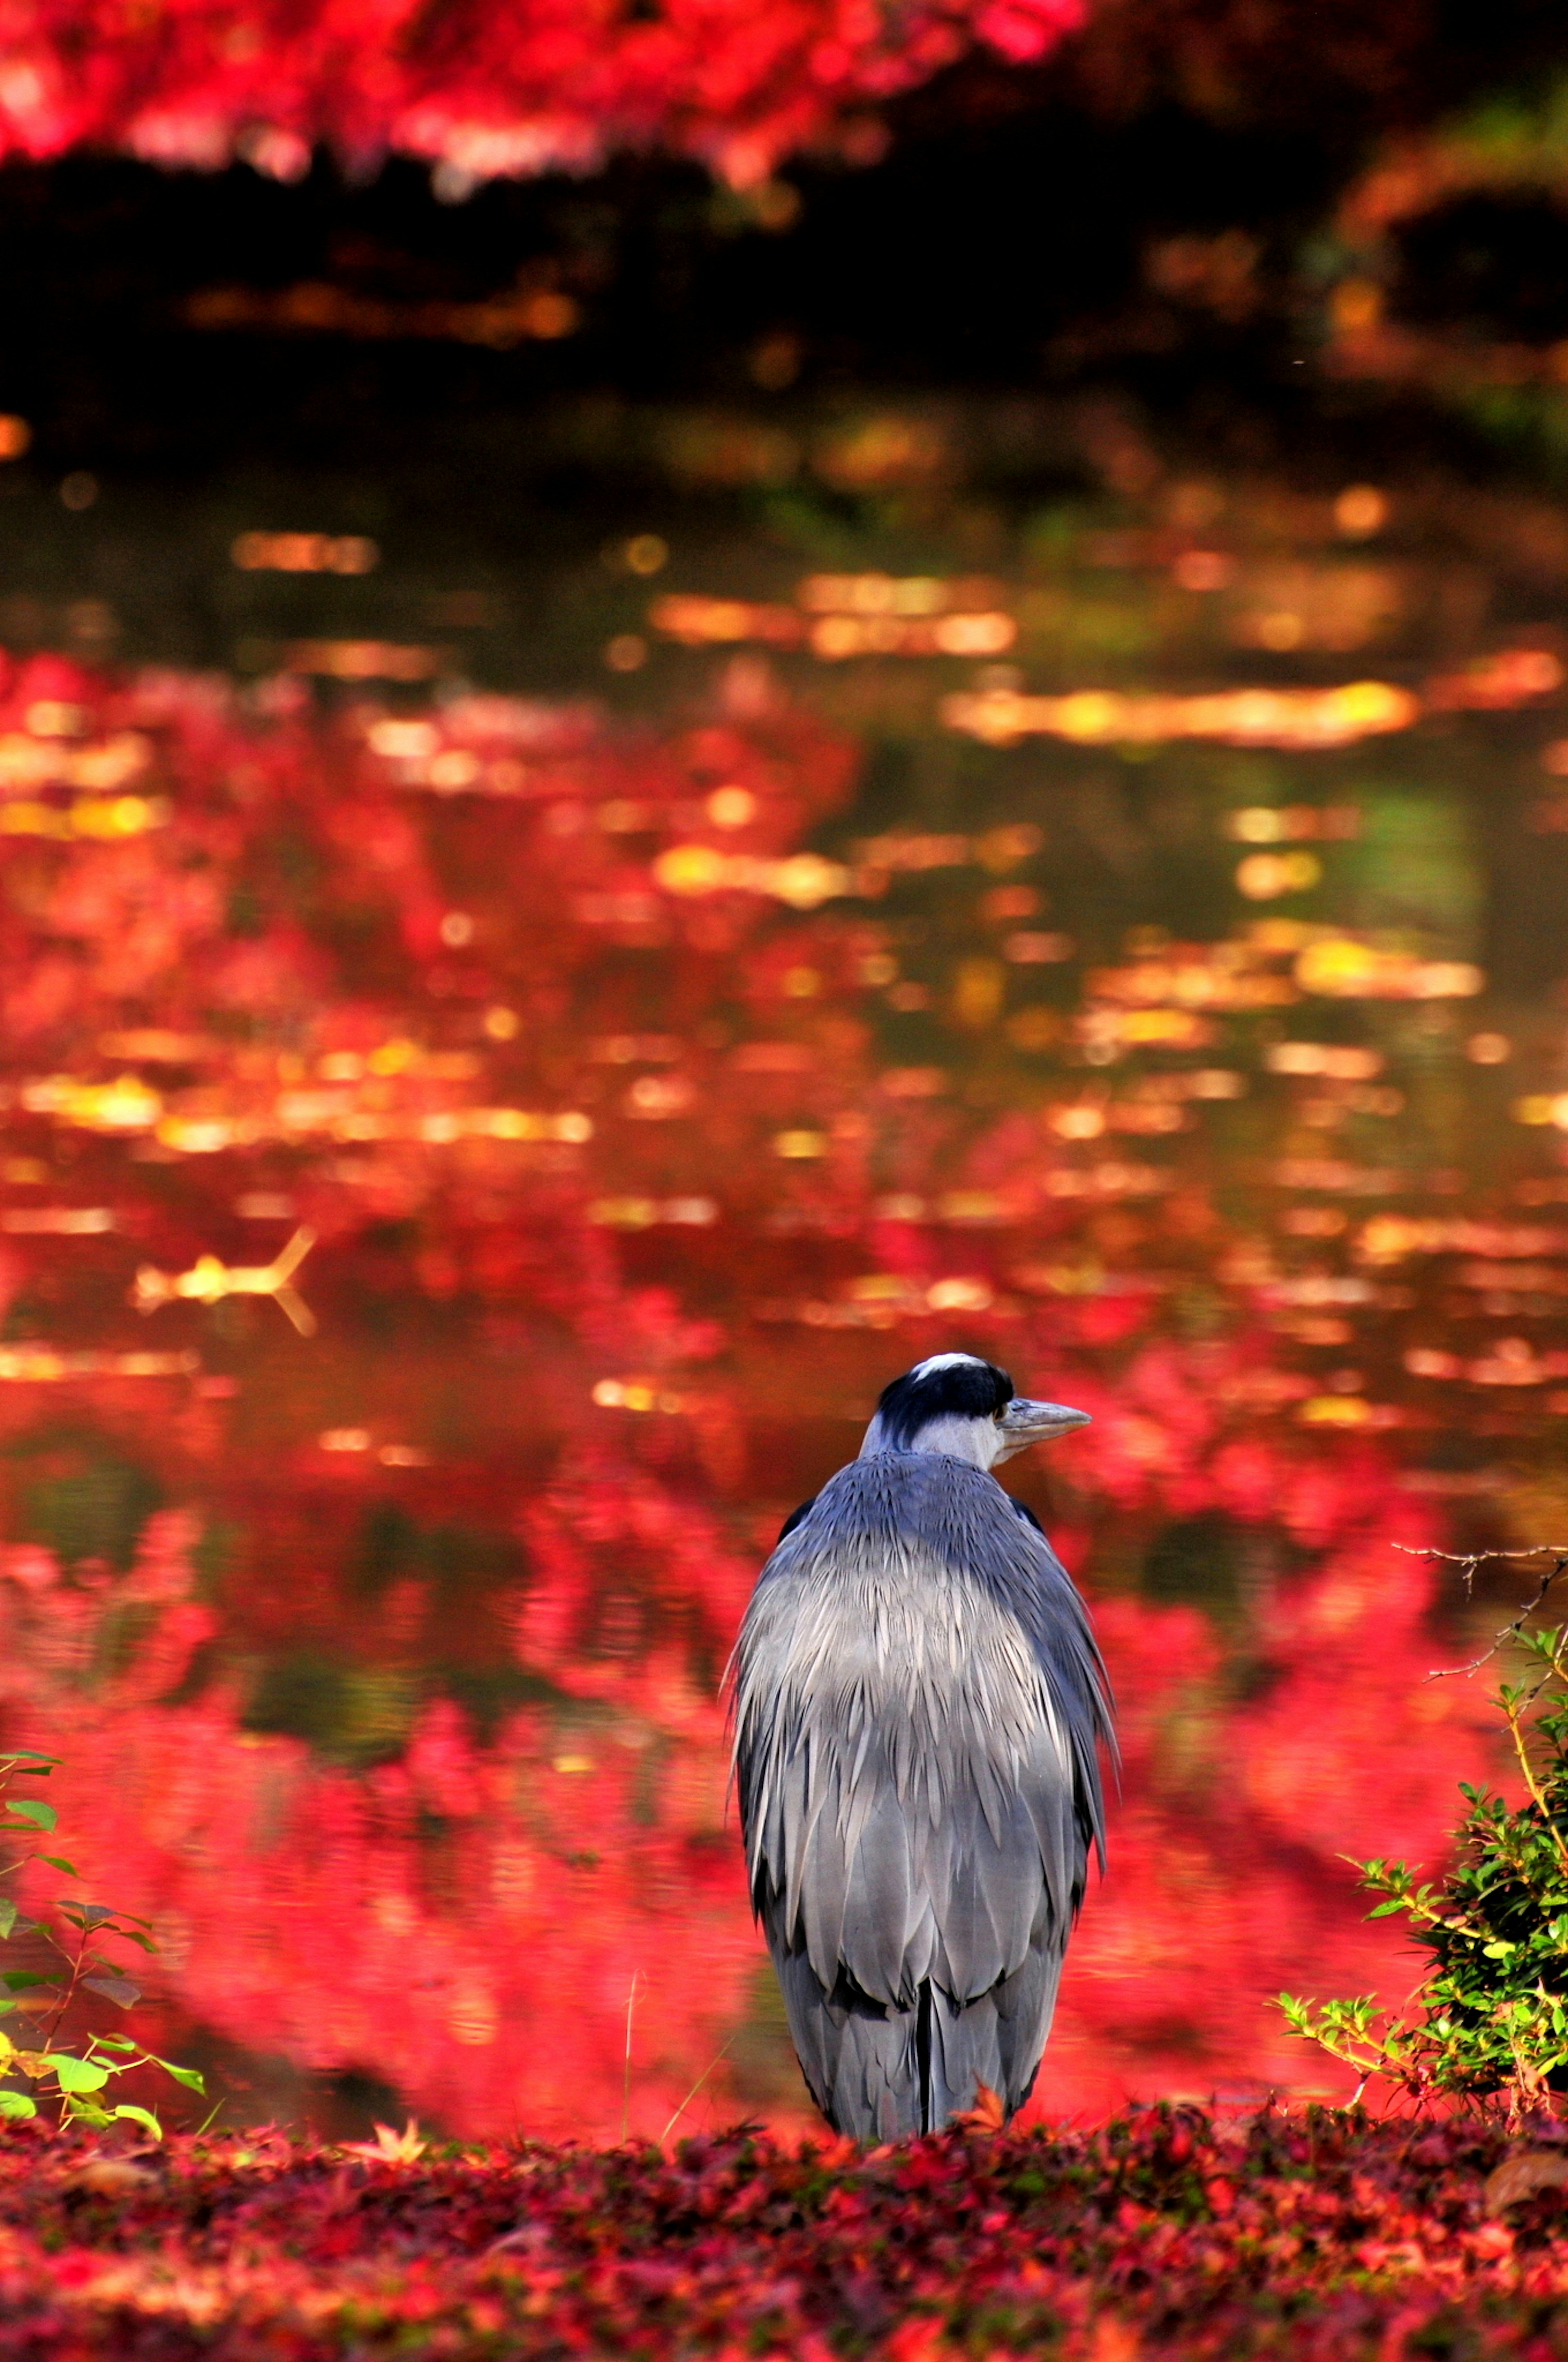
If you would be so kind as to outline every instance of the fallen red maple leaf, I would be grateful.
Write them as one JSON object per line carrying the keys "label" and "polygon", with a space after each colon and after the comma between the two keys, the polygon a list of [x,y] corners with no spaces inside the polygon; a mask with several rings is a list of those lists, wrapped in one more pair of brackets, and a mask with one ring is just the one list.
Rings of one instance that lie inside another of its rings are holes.
{"label": "fallen red maple leaf", "polygon": [[400,2134],[384,2123],[376,2123],[373,2141],[340,2144],[344,2152],[378,2162],[412,2163],[423,2154],[429,2144],[420,2136],[417,2122],[411,2118]]}
{"label": "fallen red maple leaf", "polygon": [[981,2081],[977,2086],[977,2099],[974,2108],[956,2114],[951,2122],[958,2127],[981,2134],[994,2135],[1005,2130],[1007,2113],[1000,2094]]}

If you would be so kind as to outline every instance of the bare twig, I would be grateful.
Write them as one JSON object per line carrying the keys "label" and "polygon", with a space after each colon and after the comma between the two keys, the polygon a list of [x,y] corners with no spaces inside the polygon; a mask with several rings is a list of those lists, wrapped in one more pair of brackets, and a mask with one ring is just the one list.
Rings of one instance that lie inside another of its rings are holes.
{"label": "bare twig", "polygon": [[[1394,1543],[1396,1551],[1431,1562],[1443,1562],[1462,1567],[1467,1594],[1471,1589],[1476,1569],[1486,1562],[1549,1557],[1554,1562],[1540,1578],[1534,1594],[1509,1622],[1496,1632],[1488,1648],[1475,1660],[1461,1667],[1435,1669],[1425,1675],[1425,1682],[1475,1672],[1488,1662],[1508,1641],[1517,1639],[1554,1584],[1568,1570],[1568,1544],[1549,1544],[1472,1552],[1450,1552],[1431,1547],[1418,1548]],[[1527,1690],[1511,1691],[1505,1685],[1498,1698],[1523,1779],[1564,1867],[1568,1871],[1568,1843],[1549,1812],[1545,1796],[1530,1759],[1525,1716],[1552,1678],[1568,1678],[1560,1642],[1540,1681]]]}
{"label": "bare twig", "polygon": [[1518,1616],[1496,1633],[1488,1648],[1474,1661],[1457,1667],[1434,1669],[1424,1675],[1424,1682],[1474,1673],[1486,1664],[1509,1639],[1516,1639],[1530,1617],[1542,1603],[1552,1585],[1568,1569],[1568,1544],[1538,1545],[1516,1550],[1497,1550],[1474,1552],[1451,1552],[1430,1547],[1420,1548],[1394,1543],[1393,1549],[1425,1561],[1441,1561],[1462,1566],[1467,1593],[1471,1588],[1476,1568],[1489,1562],[1552,1556],[1555,1562],[1541,1579],[1534,1595],[1526,1603]]}

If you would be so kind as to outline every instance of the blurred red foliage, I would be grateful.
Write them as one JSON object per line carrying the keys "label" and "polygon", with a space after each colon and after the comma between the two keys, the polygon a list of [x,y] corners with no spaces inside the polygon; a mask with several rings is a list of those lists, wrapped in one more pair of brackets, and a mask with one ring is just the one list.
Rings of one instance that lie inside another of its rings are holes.
{"label": "blurred red foliage", "polygon": [[116,147],[167,166],[215,170],[237,157],[279,180],[300,178],[321,142],[360,169],[394,150],[441,164],[458,184],[560,169],[582,172],[618,147],[660,141],[703,160],[739,187],[763,182],[780,158],[802,145],[837,142],[863,152],[870,133],[862,110],[928,77],[978,39],[1009,61],[1036,60],[1082,20],[1081,0],[929,0],[890,13],[854,0],[779,0],[741,9],[719,0],[675,0],[618,10],[558,0],[423,11],[402,0],[347,7],[334,0],[291,9],[199,4],[170,11],[29,1],[8,23],[0,87],[0,152],[46,158],[84,144]]}

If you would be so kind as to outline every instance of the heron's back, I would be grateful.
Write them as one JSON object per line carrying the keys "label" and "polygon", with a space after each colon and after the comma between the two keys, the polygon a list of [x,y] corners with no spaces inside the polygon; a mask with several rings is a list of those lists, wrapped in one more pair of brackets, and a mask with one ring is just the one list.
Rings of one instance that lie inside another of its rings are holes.
{"label": "heron's back", "polygon": [[835,2123],[869,2136],[920,2129],[972,2103],[977,2079],[1018,2105],[1033,2081],[1101,1807],[1095,1741],[1104,1719],[1098,1659],[1078,1595],[1044,1539],[986,1473],[941,1454],[887,1453],[856,1462],[835,1477],[767,1562],[748,1611],[737,1656],[737,1772],[754,1902],[780,1970],[798,2052],[817,2098]]}

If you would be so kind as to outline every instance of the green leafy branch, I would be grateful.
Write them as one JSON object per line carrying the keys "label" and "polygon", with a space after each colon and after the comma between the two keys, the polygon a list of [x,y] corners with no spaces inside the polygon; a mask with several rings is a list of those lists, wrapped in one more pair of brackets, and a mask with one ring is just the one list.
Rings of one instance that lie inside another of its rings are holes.
{"label": "green leafy branch", "polygon": [[[156,1948],[148,1922],[109,1905],[69,1896],[57,1899],[52,1918],[24,1916],[13,1894],[0,1893],[0,1945],[28,1936],[41,1941],[63,1964],[57,1970],[0,1970],[0,2017],[26,2014],[38,2019],[38,2039],[24,2044],[0,2029],[0,2119],[33,2118],[39,2113],[38,2093],[55,2103],[59,2122],[101,2128],[125,2120],[160,2138],[163,2130],[156,2114],[142,2105],[110,2101],[108,2089],[116,2079],[145,2066],[159,2067],[177,2082],[200,2093],[205,2089],[200,2072],[161,2058],[127,2036],[93,2033],[78,2048],[62,2047],[56,2037],[78,1997],[90,1992],[126,2010],[141,1998],[141,1989],[126,1973],[123,1959],[102,1948],[107,1943],[129,1944],[149,1954]],[[42,1798],[8,1793],[18,1778],[48,1778],[60,1760],[28,1749],[0,1753],[0,1840],[50,1835],[59,1824],[54,1807]],[[14,1878],[35,1860],[76,1882],[82,1875],[73,1861],[33,1845],[0,1864],[0,1881]],[[17,2088],[17,2078],[34,2089]]]}
{"label": "green leafy branch", "polygon": [[1568,1548],[1545,1546],[1534,1551],[1467,1554],[1421,1551],[1462,1565],[1467,1584],[1486,1558],[1548,1557],[1552,1562],[1532,1595],[1473,1663],[1428,1677],[1476,1671],[1505,1648],[1519,1653],[1523,1678],[1501,1683],[1494,1696],[1524,1781],[1528,1801],[1515,1810],[1496,1794],[1461,1783],[1468,1808],[1456,1833],[1455,1860],[1439,1882],[1421,1882],[1406,1863],[1373,1860],[1356,1864],[1365,1891],[1378,1897],[1369,1917],[1402,1916],[1426,1962],[1407,2003],[1390,2011],[1370,1996],[1323,2002],[1281,1993],[1277,2002],[1291,2029],[1358,2074],[1357,2100],[1373,2079],[1384,2080],[1420,2102],[1443,2097],[1482,2105],[1501,2095],[1512,2112],[1546,2105],[1568,2082],[1568,1626],[1529,1629],[1530,1620],[1568,1567]]}

